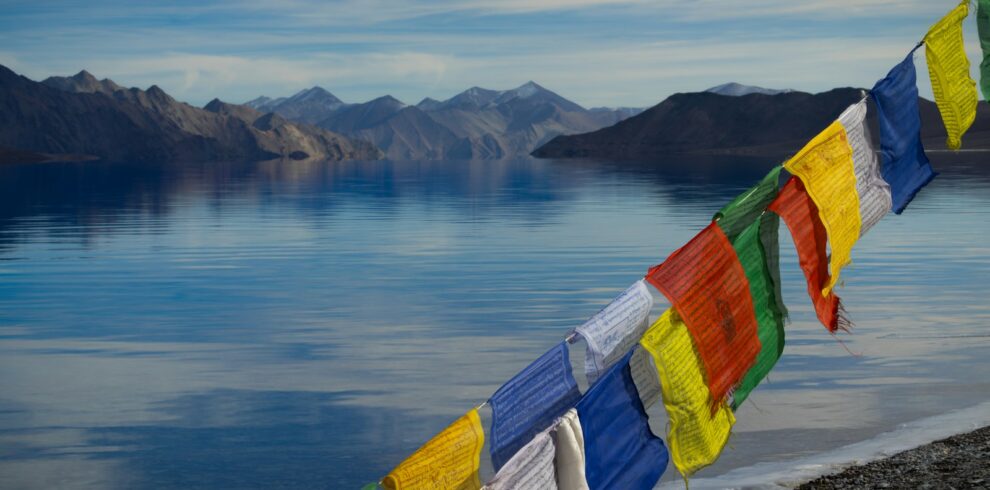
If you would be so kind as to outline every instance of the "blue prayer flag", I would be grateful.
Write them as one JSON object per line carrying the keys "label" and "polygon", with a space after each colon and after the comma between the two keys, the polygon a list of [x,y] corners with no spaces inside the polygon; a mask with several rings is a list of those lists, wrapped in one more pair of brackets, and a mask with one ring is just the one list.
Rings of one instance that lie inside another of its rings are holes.
{"label": "blue prayer flag", "polygon": [[497,472],[512,456],[538,433],[550,426],[554,421],[577,403],[581,395],[573,375],[566,343],[562,342],[543,355],[499,388],[489,400],[493,413],[492,417],[490,455]]}
{"label": "blue prayer flag", "polygon": [[936,175],[924,151],[920,136],[921,124],[918,102],[918,94],[913,50],[903,61],[892,69],[885,78],[876,83],[872,91],[872,95],[877,105],[879,122],[883,179],[890,185],[894,212],[900,215],[919,190],[930,182]]}
{"label": "blue prayer flag", "polygon": [[586,478],[590,489],[652,489],[664,472],[669,460],[669,454],[663,442],[651,432],[646,414],[633,381],[629,363],[635,348],[618,362],[587,391],[577,406],[578,414],[584,437]]}

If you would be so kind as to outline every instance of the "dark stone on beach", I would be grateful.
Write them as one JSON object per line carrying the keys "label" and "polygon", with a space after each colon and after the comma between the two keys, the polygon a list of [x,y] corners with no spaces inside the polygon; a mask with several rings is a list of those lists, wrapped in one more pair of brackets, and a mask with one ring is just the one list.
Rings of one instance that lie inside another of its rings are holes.
{"label": "dark stone on beach", "polygon": [[878,488],[957,489],[990,489],[990,426],[965,434],[961,434],[894,455],[888,458],[864,465],[849,468],[837,474],[825,476],[799,486],[799,490],[816,490]]}

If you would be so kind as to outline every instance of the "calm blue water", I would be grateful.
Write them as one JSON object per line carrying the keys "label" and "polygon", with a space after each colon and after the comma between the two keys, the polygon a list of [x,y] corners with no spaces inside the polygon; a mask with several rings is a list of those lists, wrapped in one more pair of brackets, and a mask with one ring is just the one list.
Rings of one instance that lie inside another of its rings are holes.
{"label": "calm blue water", "polygon": [[[57,164],[0,167],[0,488],[352,488],[377,479],[442,427],[473,406],[701,229],[714,211],[761,177],[768,166],[743,160],[675,161],[645,166],[528,160],[515,162],[227,163],[164,166]],[[788,459],[863,440],[901,423],[990,399],[990,300],[990,156],[974,152],[937,165],[942,174],[902,216],[888,216],[861,242],[840,292],[858,328],[844,339],[854,358],[815,322],[789,238],[782,241],[785,294],[792,316],[784,358],[741,410],[731,449],[701,477],[764,461]],[[656,433],[663,434],[662,409],[650,408]]]}

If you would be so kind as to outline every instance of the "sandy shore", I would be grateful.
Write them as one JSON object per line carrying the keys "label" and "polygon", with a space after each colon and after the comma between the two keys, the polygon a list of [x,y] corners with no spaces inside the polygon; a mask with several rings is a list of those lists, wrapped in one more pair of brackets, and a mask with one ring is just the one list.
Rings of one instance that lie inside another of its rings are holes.
{"label": "sandy shore", "polygon": [[860,466],[851,467],[839,473],[822,477],[797,487],[802,490],[881,488],[954,489],[990,489],[990,426],[975,431],[946,438]]}

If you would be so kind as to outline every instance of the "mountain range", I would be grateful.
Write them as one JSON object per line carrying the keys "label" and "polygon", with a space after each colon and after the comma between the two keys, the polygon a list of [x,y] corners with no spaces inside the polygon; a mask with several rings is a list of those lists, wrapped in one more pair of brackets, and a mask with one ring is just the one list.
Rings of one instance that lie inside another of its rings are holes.
{"label": "mountain range", "polygon": [[145,90],[122,87],[107,79],[99,80],[85,70],[71,77],[51,77],[41,82],[35,82],[0,65],[0,156],[23,160],[66,159],[101,159],[123,161],[193,161],[295,159],[315,158],[336,160],[347,159],[377,159],[382,155],[372,144],[351,139],[321,128],[292,122],[274,114],[265,114],[248,107],[228,104],[215,100],[202,109],[177,101],[155,85]]}
{"label": "mountain range", "polygon": [[[865,93],[863,89],[840,88],[816,94],[788,91],[767,94],[753,89],[742,95],[723,95],[715,92],[683,93],[673,95],[657,105],[607,128],[578,135],[559,136],[532,153],[539,158],[592,158],[626,160],[648,160],[672,154],[741,154],[782,157],[793,154],[818,133],[829,125],[848,106],[861,100]],[[920,98],[919,103],[922,122],[922,139],[927,150],[945,149],[945,130],[935,102]],[[978,108],[977,119],[964,138],[966,149],[990,149],[990,104],[981,103]],[[868,120],[875,140],[878,134],[875,110],[870,103]]]}
{"label": "mountain range", "polygon": [[273,98],[261,96],[244,104],[264,112],[273,112],[291,120],[308,123],[355,138],[370,141],[381,149],[387,158],[398,160],[419,159],[495,159],[528,154],[542,144],[559,135],[587,132],[614,124],[641,111],[633,108],[600,108],[586,109],[531,81],[513,89],[496,91],[475,86],[444,101],[426,98],[415,105],[408,105],[388,95],[363,103],[347,104],[320,86],[306,89],[290,97]]}

